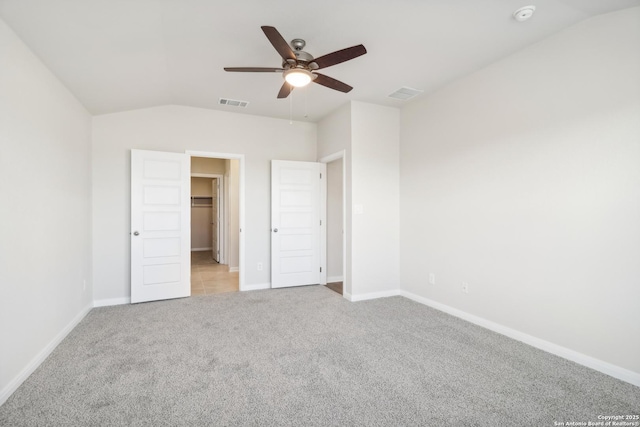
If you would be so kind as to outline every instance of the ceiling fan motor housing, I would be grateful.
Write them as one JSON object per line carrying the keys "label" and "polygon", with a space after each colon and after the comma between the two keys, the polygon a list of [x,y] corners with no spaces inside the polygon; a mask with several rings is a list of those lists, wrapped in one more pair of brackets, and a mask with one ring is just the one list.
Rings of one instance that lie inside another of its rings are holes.
{"label": "ceiling fan motor housing", "polygon": [[318,68],[317,64],[314,62],[314,57],[308,53],[303,51],[295,51],[296,61],[288,59],[284,61],[282,66],[286,69],[295,68],[300,68],[314,70]]}
{"label": "ceiling fan motor housing", "polygon": [[305,40],[297,38],[291,41],[291,45],[295,51],[299,51],[303,49],[306,45],[306,44]]}
{"label": "ceiling fan motor housing", "polygon": [[294,53],[296,57],[299,61],[308,62],[309,62],[313,61],[314,57],[308,53],[303,51],[295,51]]}
{"label": "ceiling fan motor housing", "polygon": [[[293,49],[293,52],[295,56],[297,61],[305,63],[303,65],[313,61],[314,57],[308,53],[302,50],[306,46],[306,42],[302,39],[296,38],[291,41],[290,44]],[[301,66],[298,64],[290,64],[297,68]]]}

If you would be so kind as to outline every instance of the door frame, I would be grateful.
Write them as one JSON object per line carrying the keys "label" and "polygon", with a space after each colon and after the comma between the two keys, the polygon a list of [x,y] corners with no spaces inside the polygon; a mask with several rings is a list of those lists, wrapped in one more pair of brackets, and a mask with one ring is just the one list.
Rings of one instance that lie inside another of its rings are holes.
{"label": "door frame", "polygon": [[[346,242],[347,236],[347,211],[346,172],[346,150],[342,150],[323,157],[318,160],[321,163],[327,164],[337,160],[342,159],[342,231],[342,247],[343,293],[342,297],[350,300],[350,293],[351,289],[349,277],[351,276],[347,272],[347,246]],[[323,250],[326,251],[327,241],[327,229],[326,225],[322,231],[321,241],[323,242]],[[324,198],[325,202],[324,206],[326,207],[328,202],[325,184],[325,191]],[[324,269],[326,272],[327,268],[326,259],[325,257]],[[326,283],[326,274],[325,276],[325,285]]]}
{"label": "door frame", "polygon": [[[190,158],[195,157],[212,158],[234,160],[239,160],[239,216],[238,220],[239,224],[239,237],[238,241],[239,247],[239,291],[245,291],[245,239],[244,235],[245,211],[245,156],[242,154],[198,151],[190,150],[185,150],[185,152]],[[190,176],[197,176],[198,174],[192,175],[189,169]],[[190,168],[191,161],[188,163]]]}
{"label": "door frame", "polygon": [[[226,264],[227,256],[224,244],[226,243],[226,233],[222,233],[218,232],[219,245],[221,249],[220,251],[218,264]],[[193,173],[190,174],[190,175],[191,178],[203,178],[218,179],[220,184],[224,186],[224,174]],[[219,217],[222,218],[222,223],[226,231],[227,223],[227,217],[224,210],[227,202],[223,196],[220,200],[219,206],[223,209],[219,213]],[[191,156],[194,157],[200,157],[198,156]]]}

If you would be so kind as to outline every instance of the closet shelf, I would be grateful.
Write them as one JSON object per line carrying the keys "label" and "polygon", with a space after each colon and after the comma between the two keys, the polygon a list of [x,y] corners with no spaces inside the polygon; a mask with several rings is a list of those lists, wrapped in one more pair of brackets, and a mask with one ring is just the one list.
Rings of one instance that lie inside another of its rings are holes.
{"label": "closet shelf", "polygon": [[213,197],[211,196],[191,196],[191,207],[212,207]]}

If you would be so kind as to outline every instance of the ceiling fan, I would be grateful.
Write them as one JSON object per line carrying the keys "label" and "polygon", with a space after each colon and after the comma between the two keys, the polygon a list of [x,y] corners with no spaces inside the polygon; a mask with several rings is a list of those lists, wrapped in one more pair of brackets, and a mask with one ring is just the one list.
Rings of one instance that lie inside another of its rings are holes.
{"label": "ceiling fan", "polygon": [[292,49],[275,27],[267,26],[261,26],[262,30],[273,46],[283,59],[282,68],[254,67],[225,67],[224,70],[230,72],[282,72],[285,81],[278,94],[277,98],[286,98],[295,87],[302,87],[312,82],[346,93],[352,90],[351,86],[315,71],[350,60],[367,53],[366,49],[362,44],[343,49],[317,58],[302,50],[307,42],[301,39],[294,39],[291,43]]}

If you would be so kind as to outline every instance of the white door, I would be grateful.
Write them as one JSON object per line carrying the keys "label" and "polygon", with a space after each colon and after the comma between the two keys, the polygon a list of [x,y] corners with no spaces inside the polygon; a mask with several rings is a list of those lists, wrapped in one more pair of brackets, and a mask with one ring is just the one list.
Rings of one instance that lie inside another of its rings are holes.
{"label": "white door", "polygon": [[324,182],[324,172],[326,165],[320,163],[273,160],[272,165],[272,194],[271,287],[275,288],[316,284],[321,283],[321,205],[321,189]]}
{"label": "white door", "polygon": [[212,181],[212,242],[212,252],[213,258],[216,262],[220,262],[220,216],[219,185],[219,179],[215,178]]}
{"label": "white door", "polygon": [[190,228],[189,195],[190,189],[189,158],[186,154],[136,150],[131,150],[131,303],[134,303],[190,296]]}

